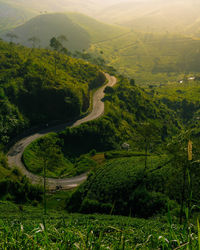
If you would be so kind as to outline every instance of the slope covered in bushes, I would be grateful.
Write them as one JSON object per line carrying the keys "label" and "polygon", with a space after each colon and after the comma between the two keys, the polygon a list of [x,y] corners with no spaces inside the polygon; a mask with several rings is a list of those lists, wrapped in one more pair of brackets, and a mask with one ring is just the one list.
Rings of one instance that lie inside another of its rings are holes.
{"label": "slope covered in bushes", "polygon": [[[144,151],[146,137],[151,138],[147,140],[149,144],[151,139],[151,150],[158,151],[163,142],[172,136],[178,130],[181,123],[176,118],[174,112],[170,110],[163,104],[157,100],[152,98],[144,91],[140,88],[134,85],[134,81],[120,77],[116,87],[112,88],[108,87],[105,89],[106,95],[104,99],[106,105],[105,114],[104,116],[96,120],[88,122],[74,128],[68,128],[56,135],[51,135],[32,143],[25,151],[23,157],[25,163],[28,169],[36,173],[37,171],[41,172],[42,166],[38,161],[41,150],[36,146],[43,140],[50,148],[53,144],[48,142],[49,138],[56,140],[56,144],[60,151],[60,158],[66,159],[65,164],[62,164],[65,173],[69,172],[79,173],[86,171],[85,167],[80,164],[81,168],[77,172],[75,168],[71,168],[71,164],[76,165],[77,161],[81,155],[87,154],[92,150],[99,152],[103,152],[115,149],[120,149],[123,142],[128,142],[134,150]],[[53,168],[54,163],[49,171],[59,173],[60,171],[60,167]],[[91,164],[87,161],[88,166]]]}
{"label": "slope covered in bushes", "polygon": [[[181,143],[177,140],[173,145],[169,145],[168,155],[152,155],[147,157],[147,165],[145,165],[145,156],[135,156],[108,160],[105,164],[91,173],[86,182],[77,188],[67,200],[66,209],[71,212],[94,213],[102,213],[127,215],[143,217],[148,217],[160,213],[167,212],[168,208],[174,209],[173,213],[178,216],[179,210],[179,204],[181,204],[183,197],[183,189],[184,191],[184,198],[187,205],[191,202],[195,202],[195,204],[199,204],[199,181],[200,177],[199,164],[199,140],[193,140],[193,161],[189,163],[187,159],[187,140],[182,140]],[[193,138],[198,134],[191,134],[191,138]]]}
{"label": "slope covered in bushes", "polygon": [[29,49],[18,45],[10,44],[0,41],[1,58],[0,59],[0,94],[1,98],[0,105],[0,136],[3,142],[9,142],[9,136],[14,136],[20,132],[25,128],[35,125],[56,120],[64,121],[72,119],[87,111],[90,101],[90,90],[102,84],[105,80],[104,76],[97,67],[82,60],[73,59],[69,56],[48,50],[36,49]]}

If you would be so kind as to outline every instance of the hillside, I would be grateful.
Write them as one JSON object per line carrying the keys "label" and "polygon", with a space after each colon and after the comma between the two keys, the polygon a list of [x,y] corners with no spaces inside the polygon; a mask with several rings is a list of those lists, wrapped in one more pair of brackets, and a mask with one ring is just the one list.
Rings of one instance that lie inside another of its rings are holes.
{"label": "hillside", "polygon": [[173,0],[166,1],[160,0],[156,0],[142,1],[130,0],[114,4],[106,8],[97,15],[97,19],[98,18],[107,22],[112,23],[118,24],[130,27],[135,30],[139,31],[148,32],[160,32],[164,33],[166,32],[175,33],[190,34],[197,35],[196,31],[191,29],[192,26],[196,24],[199,20],[199,15],[200,5],[198,1],[192,0],[183,0],[185,1]]}
{"label": "hillside", "polygon": [[0,49],[2,55],[0,59],[0,75],[1,79],[0,90],[1,97],[0,106],[0,136],[3,143],[9,142],[10,137],[16,136],[26,128],[41,124],[52,121],[71,120],[87,111],[90,103],[90,90],[102,84],[105,79],[104,75],[99,71],[98,67],[90,64],[82,60],[77,60],[63,54],[59,54],[53,51],[38,49],[30,49],[12,44],[10,44],[0,41]]}
{"label": "hillside", "polygon": [[[37,45],[43,48],[49,47],[49,42],[52,37],[56,37],[60,35],[65,35],[68,41],[63,43],[68,49],[73,50],[79,50],[88,49],[90,45],[90,37],[88,33],[82,28],[80,26],[73,22],[64,14],[58,13],[60,14],[50,14],[40,15],[30,20],[21,26],[18,27],[13,30],[13,33],[17,35],[18,37],[17,41],[21,44],[30,47],[32,46],[32,43],[28,41],[29,38],[34,37],[38,38],[40,40]],[[3,38],[8,40],[4,34]]]}
{"label": "hillside", "polygon": [[102,51],[104,53],[100,55],[107,61],[107,63],[115,68],[122,74],[134,78],[137,83],[145,85],[148,83],[162,83],[170,81],[177,81],[182,78],[184,74],[189,75],[189,73],[196,75],[200,74],[199,73],[200,58],[199,53],[200,40],[189,37],[176,34],[160,34],[136,32],[133,30],[126,30],[123,35],[114,38],[100,43],[93,44],[89,50],[90,53],[96,54]]}
{"label": "hillside", "polygon": [[[121,78],[116,86],[112,88],[108,86],[105,90],[106,96],[104,99],[106,108],[103,117],[71,128],[67,128],[62,132],[44,137],[30,144],[25,150],[23,156],[24,163],[28,170],[36,174],[42,174],[42,163],[40,160],[41,145],[47,145],[45,150],[55,151],[59,151],[60,159],[61,164],[55,164],[55,161],[48,165],[47,170],[47,176],[58,177],[64,175],[72,175],[82,173],[88,169],[94,168],[98,167],[91,156],[97,152],[103,152],[114,149],[120,149],[123,143],[128,142],[136,151],[144,151],[145,130],[152,134],[148,137],[152,139],[151,144],[155,151],[159,149],[164,142],[169,139],[181,129],[181,119],[175,116],[175,112],[169,109],[163,104],[156,99],[146,93],[138,87],[132,84],[126,79]],[[54,159],[52,156],[47,156],[49,162]],[[145,128],[145,123],[150,124]]]}
{"label": "hillside", "polygon": [[16,1],[12,0],[1,0],[0,2],[1,6],[3,19],[0,19],[0,25],[2,28],[4,23],[10,27],[15,27],[23,23],[28,19],[39,14],[61,12],[77,12],[85,14],[89,16],[107,23],[116,24],[132,28],[137,31],[150,32],[160,32],[164,33],[168,32],[172,33],[176,32],[184,34],[199,36],[199,15],[200,5],[198,1],[194,0],[183,0],[185,1],[175,0],[166,1],[160,0],[151,0],[145,1],[129,0],[125,1],[115,0],[102,1],[98,0],[88,0],[84,1],[78,0],[64,0],[56,1],[48,0],[44,1],[34,0],[36,1],[30,0],[27,1],[21,0]]}
{"label": "hillside", "polygon": [[[142,33],[128,28],[110,25],[99,22],[94,19],[81,14],[73,13],[62,14],[63,13],[47,14],[38,16],[32,19],[12,31],[18,36],[17,42],[32,47],[33,43],[27,39],[34,37],[41,40],[33,46],[47,47],[51,38],[55,36],[65,35],[69,41],[64,42],[65,47],[72,51],[76,50],[80,51],[84,50],[87,55],[88,51],[93,57],[98,57],[109,65],[117,69],[118,72],[127,76],[134,77],[139,84],[155,83],[161,83],[171,81],[177,81],[183,77],[183,74],[192,74],[197,75],[199,72],[200,59],[199,52],[200,40],[196,38],[176,34]],[[3,38],[9,41],[9,38],[4,33]],[[86,54],[83,58],[88,59]]]}
{"label": "hillside", "polygon": [[33,11],[25,8],[20,7],[16,2],[10,3],[9,1],[5,0],[0,0],[0,34],[5,31],[11,29],[24,23],[29,19],[37,14],[38,13]]}
{"label": "hillside", "polygon": [[[117,37],[126,32],[123,28],[113,26],[104,24],[84,15],[75,13],[55,13],[51,14],[45,14],[35,17],[24,24],[14,29],[12,32],[18,36],[17,42],[26,46],[31,47],[31,42],[28,41],[29,38],[34,37],[38,38],[41,41],[36,45],[45,48],[49,46],[49,40],[53,37],[63,35],[67,37],[67,42],[64,42],[65,47],[72,51],[80,51],[88,49],[92,43],[97,43],[101,41],[109,40],[115,37]],[[10,41],[9,40],[5,33],[2,36],[4,40]]]}

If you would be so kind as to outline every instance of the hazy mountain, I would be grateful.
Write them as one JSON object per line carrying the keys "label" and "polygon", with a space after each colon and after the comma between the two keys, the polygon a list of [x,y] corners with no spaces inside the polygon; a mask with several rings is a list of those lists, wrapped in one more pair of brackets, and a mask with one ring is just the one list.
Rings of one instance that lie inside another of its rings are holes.
{"label": "hazy mountain", "polygon": [[[94,19],[81,14],[73,13],[64,14],[64,13],[54,13],[50,14],[43,14],[33,18],[22,25],[12,30],[12,32],[18,36],[17,42],[26,46],[32,46],[28,39],[32,37],[36,37],[39,38],[41,47],[48,47],[50,39],[54,36],[65,35],[68,40],[64,45],[70,50],[79,50],[88,49],[92,43],[108,40],[112,38],[120,35],[124,33],[124,29],[99,22]],[[3,39],[9,41],[9,37],[6,37],[6,32],[2,36]]]}
{"label": "hazy mountain", "polygon": [[[31,46],[31,43],[27,40],[32,37],[39,37],[41,47],[47,47],[51,38],[55,36],[64,35],[66,36],[68,40],[65,45],[65,46],[71,50],[80,50],[89,48],[90,44],[90,37],[88,33],[81,27],[73,22],[64,14],[57,13],[55,14],[46,14],[35,17],[24,24],[14,29],[12,33],[16,34],[18,37],[17,43],[18,42],[26,46]],[[8,40],[4,34],[3,39]]]}
{"label": "hazy mountain", "polygon": [[24,23],[31,18],[40,14],[43,14],[59,12],[77,12],[85,14],[89,16],[96,17],[98,12],[102,10],[107,6],[109,6],[121,0],[107,0],[109,1],[101,0],[88,0],[84,1],[80,0],[56,0],[58,1],[50,0],[41,0],[43,1],[37,0],[0,0],[0,32],[1,32],[10,28],[16,27]]}
{"label": "hazy mountain", "polygon": [[[33,15],[56,12],[79,12],[95,18],[96,19],[114,24],[118,24],[130,27],[136,30],[151,32],[182,32],[195,34],[199,26],[198,24],[200,19],[200,2],[197,0],[167,0],[169,1],[161,0],[84,0],[86,1],[78,0],[45,0],[41,1],[37,0],[0,0],[1,13],[0,24],[0,32],[3,25],[9,23],[11,27],[16,26],[26,21],[30,16],[30,11],[33,17]],[[10,14],[10,8],[16,9]],[[2,7],[2,2],[5,5]],[[22,12],[24,13],[18,13],[18,11]],[[2,15],[4,18],[2,21]]]}
{"label": "hazy mountain", "polygon": [[171,0],[167,1],[161,0],[153,0],[145,1],[133,0],[119,3],[106,8],[101,12],[98,13],[98,18],[99,18],[108,22],[128,26],[134,29],[150,32],[164,32],[191,32],[195,33],[196,30],[189,28],[199,22],[200,18],[200,2],[195,0]]}
{"label": "hazy mountain", "polygon": [[15,27],[21,24],[22,24],[35,15],[34,11],[28,10],[25,8],[21,6],[19,6],[15,3],[10,3],[9,1],[1,0],[0,1],[0,32],[4,31],[13,27]]}

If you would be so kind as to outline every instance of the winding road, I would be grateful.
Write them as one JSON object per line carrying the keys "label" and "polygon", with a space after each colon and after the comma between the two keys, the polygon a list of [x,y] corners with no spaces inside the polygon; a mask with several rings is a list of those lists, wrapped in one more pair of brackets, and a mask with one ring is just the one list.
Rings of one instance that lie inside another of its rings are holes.
{"label": "winding road", "polygon": [[[60,125],[49,128],[43,130],[30,136],[24,138],[17,142],[9,151],[7,155],[8,157],[8,163],[10,168],[17,167],[24,175],[28,177],[32,184],[43,184],[43,178],[32,173],[27,170],[22,161],[22,156],[25,149],[28,145],[36,139],[41,137],[51,132],[59,132],[65,129],[69,124],[62,124]],[[114,86],[118,80],[113,76],[108,75],[110,74],[105,74],[108,81],[108,83],[102,87],[97,90],[94,94],[93,99],[93,108],[91,113],[85,117],[74,122],[70,127],[74,127],[78,126],[83,123],[93,120],[103,115],[104,111],[104,102],[101,100],[104,96],[104,90],[106,86]],[[63,190],[64,189],[69,189],[73,188],[77,186],[85,180],[87,179],[87,173],[74,177],[64,179],[46,178],[47,185],[47,189],[51,190],[55,190],[57,186],[61,186]]]}

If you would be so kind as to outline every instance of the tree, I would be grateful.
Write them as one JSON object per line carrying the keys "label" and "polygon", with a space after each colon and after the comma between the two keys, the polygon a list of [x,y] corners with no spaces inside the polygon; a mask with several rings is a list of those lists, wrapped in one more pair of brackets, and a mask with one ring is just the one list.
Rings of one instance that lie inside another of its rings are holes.
{"label": "tree", "polygon": [[145,161],[144,172],[146,171],[147,167],[147,162],[148,152],[150,148],[150,145],[153,144],[159,140],[159,129],[152,123],[141,123],[137,130],[139,134],[138,135],[136,139],[137,143],[141,146],[140,147],[144,148],[145,152]]}
{"label": "tree", "polygon": [[44,208],[44,212],[45,216],[47,214],[46,197],[46,174],[47,170],[57,166],[60,164],[61,164],[61,159],[60,154],[61,156],[61,150],[58,144],[58,139],[52,136],[48,136],[41,138],[38,142],[39,149],[38,152],[38,157],[40,160],[41,164],[43,168],[43,196]]}
{"label": "tree", "polygon": [[[184,215],[183,210],[184,210],[184,206],[188,208],[189,214],[190,212],[192,196],[192,186],[193,178],[191,174],[191,172],[194,168],[194,164],[198,164],[199,151],[199,147],[200,143],[199,142],[199,138],[195,138],[196,136],[195,129],[193,130],[186,130],[188,131],[183,130],[180,134],[172,138],[172,140],[167,146],[168,153],[173,157],[173,167],[177,169],[178,169],[178,175],[181,176],[180,195],[180,201],[179,199],[181,205],[180,214],[180,223],[182,223]],[[191,137],[193,141],[194,139],[194,146],[192,150],[192,144]],[[177,179],[177,176],[174,177]]]}
{"label": "tree", "polygon": [[66,42],[69,40],[65,37],[67,36],[61,35],[57,37],[57,39],[62,45],[65,41]]}
{"label": "tree", "polygon": [[67,53],[67,49],[63,46],[62,42],[67,41],[67,39],[64,35],[60,35],[57,39],[56,37],[51,38],[50,42],[50,46],[54,51],[54,77],[56,82],[56,77],[57,65],[59,61],[60,57],[59,59],[59,53],[65,53],[65,54]]}
{"label": "tree", "polygon": [[7,33],[6,36],[10,39],[10,43],[14,43],[13,42],[14,39],[18,39],[18,36],[15,34],[11,32]]}
{"label": "tree", "polygon": [[130,84],[131,86],[135,86],[135,80],[134,79],[130,79]]}
{"label": "tree", "polygon": [[40,43],[40,39],[34,36],[32,37],[31,37],[27,40],[32,43],[32,48],[35,48],[37,46],[35,45]]}

